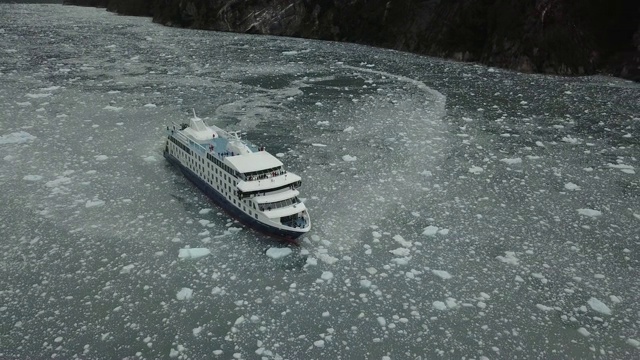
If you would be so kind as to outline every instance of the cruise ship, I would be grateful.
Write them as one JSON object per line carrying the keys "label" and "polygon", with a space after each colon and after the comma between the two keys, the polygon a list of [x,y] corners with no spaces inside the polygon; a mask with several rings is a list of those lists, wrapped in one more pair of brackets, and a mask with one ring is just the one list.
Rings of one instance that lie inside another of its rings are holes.
{"label": "cruise ship", "polygon": [[286,170],[281,161],[262,148],[241,139],[238,132],[227,132],[215,126],[205,124],[203,120],[197,117],[194,110],[194,115],[189,124],[173,124],[167,127],[167,138],[163,155],[169,162],[180,169],[183,174],[220,207],[244,224],[265,234],[293,241],[310,230],[311,223],[307,208],[299,198],[300,176]]}

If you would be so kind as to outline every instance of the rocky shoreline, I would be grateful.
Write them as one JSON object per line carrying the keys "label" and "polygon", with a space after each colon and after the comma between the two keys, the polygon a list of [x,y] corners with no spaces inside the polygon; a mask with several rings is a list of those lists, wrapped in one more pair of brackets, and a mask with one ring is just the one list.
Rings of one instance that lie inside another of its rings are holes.
{"label": "rocky shoreline", "polygon": [[221,0],[215,1],[179,0],[65,0],[63,4],[102,7],[117,14],[153,17],[154,21],[164,25],[220,31],[287,36],[365,44],[426,55],[485,64],[523,72],[568,75],[607,74],[640,82],[640,3],[635,0],[532,0],[515,2],[508,0],[291,0]]}

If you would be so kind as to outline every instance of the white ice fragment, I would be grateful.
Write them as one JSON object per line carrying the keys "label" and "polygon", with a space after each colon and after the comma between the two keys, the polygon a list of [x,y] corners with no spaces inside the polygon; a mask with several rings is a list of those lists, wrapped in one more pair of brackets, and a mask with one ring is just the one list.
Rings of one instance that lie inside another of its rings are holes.
{"label": "white ice fragment", "polygon": [[432,270],[432,273],[437,276],[445,280],[453,278],[452,277],[452,275],[446,271],[442,270]]}
{"label": "white ice fragment", "polygon": [[193,329],[192,328],[192,332],[194,336],[199,336],[199,335],[202,330],[202,326],[198,326],[200,327],[197,327]]}
{"label": "white ice fragment", "polygon": [[572,144],[578,144],[582,141],[580,139],[574,138],[570,136],[566,136],[561,139],[564,142]]}
{"label": "white ice fragment", "polygon": [[422,235],[433,236],[437,233],[438,229],[438,227],[436,226],[430,225],[426,227],[422,233]]}
{"label": "white ice fragment", "polygon": [[432,304],[433,308],[443,311],[448,309],[446,304],[444,302],[440,301],[434,301]]}
{"label": "white ice fragment", "polygon": [[104,155],[97,155],[95,156],[94,156],[97,161],[103,161],[108,159],[108,156]]}
{"label": "white ice fragment", "polygon": [[182,259],[197,259],[208,255],[212,252],[209,249],[205,248],[183,248],[185,249],[180,249],[179,252],[178,257]]}
{"label": "white ice fragment", "polygon": [[564,185],[564,187],[565,189],[573,191],[582,189],[581,188],[581,187],[571,182],[569,182]]}
{"label": "white ice fragment", "polygon": [[397,256],[407,256],[410,254],[410,250],[406,248],[396,248],[398,249],[390,250],[389,252]]}
{"label": "white ice fragment", "polygon": [[342,156],[342,159],[347,162],[352,162],[357,160],[357,157],[349,155],[346,155]]}
{"label": "white ice fragment", "polygon": [[408,265],[410,258],[411,257],[398,257],[400,258],[395,258],[391,260],[395,264],[403,266]]}
{"label": "white ice fragment", "polygon": [[23,180],[30,181],[38,181],[42,179],[43,177],[39,175],[27,175],[23,177]]}
{"label": "white ice fragment", "polygon": [[319,143],[312,143],[311,145],[315,147],[326,147],[327,145]]}
{"label": "white ice fragment", "polygon": [[615,168],[620,170],[625,173],[631,174],[635,174],[635,171],[633,166],[624,164],[616,164],[608,163],[607,166],[609,166],[611,168]]}
{"label": "white ice fragment", "polygon": [[366,288],[370,288],[372,284],[371,281],[364,279],[359,281],[361,282],[360,283],[361,287]]}
{"label": "white ice fragment", "polygon": [[517,164],[523,163],[521,158],[504,158],[500,160],[500,161],[510,165]]}
{"label": "white ice fragment", "polygon": [[438,234],[443,235],[447,235],[449,233],[449,229],[439,229],[438,232]]}
{"label": "white ice fragment", "polygon": [[377,319],[376,319],[380,326],[386,326],[387,323],[384,317],[377,317]]}
{"label": "white ice fragment", "polygon": [[183,288],[177,292],[176,296],[177,300],[188,300],[192,298],[193,294],[193,290],[189,288]]}
{"label": "white ice fragment", "polygon": [[353,125],[348,127],[343,130],[343,132],[347,132],[348,133],[353,131],[354,129]]}
{"label": "white ice fragment", "polygon": [[124,108],[122,107],[117,107],[109,105],[108,105],[103,108],[103,109],[111,111],[120,111]]}
{"label": "white ice fragment", "polygon": [[318,340],[314,342],[314,346],[320,348],[324,347],[325,345],[325,344],[324,340]]}
{"label": "white ice fragment", "polygon": [[543,143],[540,141],[536,141],[535,144],[539,147],[545,147],[544,143]]}
{"label": "white ice fragment", "polygon": [[281,158],[285,156],[285,154],[280,152],[281,153],[276,153],[276,157],[277,157]]}
{"label": "white ice fragment", "polygon": [[123,274],[130,273],[130,272],[134,267],[136,265],[132,264],[128,264],[130,265],[123,266],[120,271],[120,274]]}
{"label": "white ice fragment", "polygon": [[519,259],[515,256],[515,252],[507,251],[506,251],[504,256],[497,256],[496,258],[501,261],[508,264],[517,265],[519,264]]}
{"label": "white ice fragment", "polygon": [[328,121],[319,121],[318,120],[317,125],[323,126],[321,125],[327,126],[331,123]]}
{"label": "white ice fragment", "polygon": [[85,203],[85,207],[87,208],[98,207],[105,205],[105,201],[97,199],[98,200],[89,200]]}
{"label": "white ice fragment", "polygon": [[596,298],[592,297],[587,301],[587,302],[590,307],[594,310],[602,314],[607,315],[611,315],[611,309],[605,304]]}
{"label": "white ice fragment", "polygon": [[640,349],[640,341],[636,340],[637,339],[628,338],[626,341],[627,344],[633,347]]}
{"label": "white ice fragment", "polygon": [[577,209],[578,213],[585,216],[592,217],[598,217],[602,215],[602,212],[597,210],[584,208],[580,208],[582,209]]}
{"label": "white ice fragment", "polygon": [[536,307],[541,310],[547,312],[553,310],[553,308],[551,307],[546,306],[542,304],[536,304]]}
{"label": "white ice fragment", "polygon": [[213,210],[210,208],[204,208],[199,211],[200,212],[198,213],[202,215],[207,214]]}
{"label": "white ice fragment", "polygon": [[276,260],[287,256],[291,254],[292,253],[292,249],[287,247],[283,248],[271,247],[273,248],[269,248],[266,252],[266,255],[271,258]]}
{"label": "white ice fragment", "polygon": [[29,93],[25,95],[25,96],[29,98],[36,99],[48,97],[52,95],[51,93]]}
{"label": "white ice fragment", "polygon": [[64,337],[56,337],[54,340],[54,342],[58,343],[62,342],[63,338]]}
{"label": "white ice fragment", "polygon": [[24,131],[20,131],[0,136],[0,145],[7,144],[19,144],[28,142],[36,139],[36,137]]}
{"label": "white ice fragment", "polygon": [[481,167],[477,166],[471,166],[473,167],[469,168],[468,172],[473,173],[471,174],[476,174],[476,175],[481,173],[485,170]]}
{"label": "white ice fragment", "polygon": [[146,108],[156,108],[157,106],[155,104],[151,103],[148,103],[143,106]]}
{"label": "white ice fragment", "polygon": [[409,241],[404,240],[404,238],[400,235],[396,235],[392,238],[402,246],[406,248],[410,248],[412,245],[413,244]]}
{"label": "white ice fragment", "polygon": [[586,337],[590,336],[591,335],[589,331],[583,327],[581,327],[576,331],[582,335]]}
{"label": "white ice fragment", "polygon": [[144,157],[143,156],[143,160],[146,162],[156,162],[158,161],[156,157],[152,155]]}
{"label": "white ice fragment", "polygon": [[290,56],[299,54],[299,52],[294,50],[289,50],[291,51],[283,51],[281,54],[285,56]]}
{"label": "white ice fragment", "polygon": [[245,320],[246,320],[244,316],[241,316],[235,320],[234,325],[235,326],[239,325],[245,322]]}
{"label": "white ice fragment", "polygon": [[328,271],[323,271],[322,276],[321,274],[321,279],[322,279],[326,281],[331,280],[334,276],[332,272]]}

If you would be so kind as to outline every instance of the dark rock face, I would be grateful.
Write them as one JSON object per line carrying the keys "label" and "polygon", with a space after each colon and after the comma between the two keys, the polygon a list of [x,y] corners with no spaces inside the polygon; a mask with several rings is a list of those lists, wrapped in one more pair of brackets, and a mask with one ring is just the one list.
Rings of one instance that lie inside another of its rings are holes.
{"label": "dark rock face", "polygon": [[358,0],[95,0],[65,0],[65,4],[76,5],[101,6],[120,14],[153,16],[154,21],[167,25],[224,31],[288,36],[360,43],[464,61],[473,61],[520,71],[572,75],[591,74],[602,72],[640,81],[640,2],[636,0]]}

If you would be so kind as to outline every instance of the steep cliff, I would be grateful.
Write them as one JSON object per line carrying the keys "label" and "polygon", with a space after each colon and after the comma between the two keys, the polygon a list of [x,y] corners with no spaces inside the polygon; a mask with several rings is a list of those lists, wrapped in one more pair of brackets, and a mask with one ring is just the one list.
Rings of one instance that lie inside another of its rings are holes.
{"label": "steep cliff", "polygon": [[640,81],[640,2],[634,0],[431,0],[150,0],[65,0],[65,4],[99,6],[121,14],[153,16],[155,21],[166,25],[223,31],[278,35],[360,43],[390,48],[422,54],[482,63],[521,71],[569,75],[590,74],[602,72]]}

